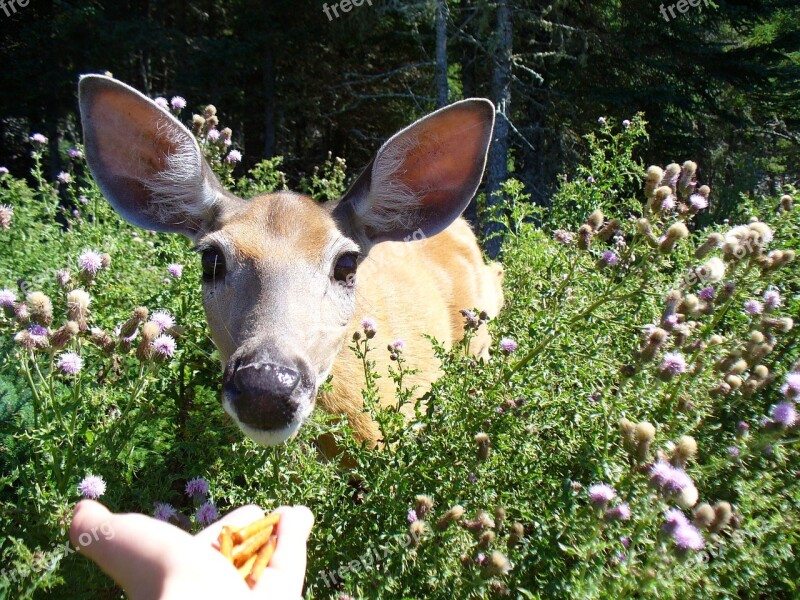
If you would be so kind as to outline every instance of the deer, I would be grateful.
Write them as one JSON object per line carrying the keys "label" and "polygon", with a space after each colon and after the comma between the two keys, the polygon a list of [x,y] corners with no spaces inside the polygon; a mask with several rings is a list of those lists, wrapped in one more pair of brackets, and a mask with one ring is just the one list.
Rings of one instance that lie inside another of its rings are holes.
{"label": "deer", "polygon": [[[486,99],[465,99],[429,114],[387,139],[339,201],[321,204],[306,195],[283,191],[242,199],[226,190],[216,178],[191,132],[175,117],[140,92],[110,76],[84,74],[79,81],[79,103],[86,159],[99,189],[120,216],[136,227],[188,236],[201,259],[202,300],[211,336],[222,361],[221,405],[245,435],[261,446],[277,446],[295,435],[317,405],[326,412],[346,418],[356,439],[372,446],[380,445],[380,430],[364,406],[362,391],[365,383],[364,367],[347,345],[367,325],[378,350],[400,339],[408,368],[416,371],[408,383],[421,398],[441,373],[429,336],[449,348],[464,338],[463,309],[481,309],[491,319],[503,308],[502,265],[485,262],[474,233],[461,215],[481,184],[494,125],[494,105]],[[375,352],[379,391],[384,406],[394,402],[395,387],[387,374],[391,358],[388,352]],[[491,338],[484,323],[470,341],[469,353],[488,359]],[[330,456],[338,451],[329,439],[321,451]],[[414,414],[403,407],[406,418]]]}

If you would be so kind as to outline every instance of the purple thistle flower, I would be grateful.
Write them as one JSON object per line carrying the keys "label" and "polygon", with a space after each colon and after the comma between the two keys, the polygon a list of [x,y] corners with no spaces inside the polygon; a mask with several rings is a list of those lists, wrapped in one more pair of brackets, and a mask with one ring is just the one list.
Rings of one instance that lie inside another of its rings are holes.
{"label": "purple thistle flower", "polygon": [[67,172],[62,171],[58,174],[57,178],[61,183],[68,184],[72,182],[72,176]]}
{"label": "purple thistle flower", "polygon": [[218,511],[214,504],[210,501],[201,505],[196,512],[195,517],[199,524],[206,526],[210,525],[216,521],[219,516]]}
{"label": "purple thistle flower", "polygon": [[162,332],[170,329],[175,326],[175,320],[171,314],[166,311],[160,310],[155,312],[150,316],[150,320],[158,325]]}
{"label": "purple thistle flower", "polygon": [[170,503],[166,503],[156,502],[153,515],[155,519],[166,522],[177,515],[177,510]]}
{"label": "purple thistle flower", "polygon": [[631,540],[629,537],[625,536],[620,538],[621,543],[625,549],[629,549],[631,544]]}
{"label": "purple thistle flower", "polygon": [[16,294],[10,289],[5,288],[0,290],[0,307],[7,308],[14,308],[15,303],[17,300]]}
{"label": "purple thistle flower", "polygon": [[218,129],[214,128],[213,128],[208,131],[207,136],[207,137],[210,141],[215,142],[220,138],[220,133]]}
{"label": "purple thistle flower", "polygon": [[153,348],[157,354],[161,355],[162,357],[169,358],[173,357],[176,349],[176,343],[173,337],[169,335],[162,334],[153,341]]}
{"label": "purple thistle flower", "polygon": [[409,524],[411,524],[417,521],[418,521],[418,517],[417,513],[415,509],[409,509],[407,515],[407,520]]}
{"label": "purple thistle flower", "polygon": [[83,360],[77,353],[69,351],[61,354],[58,360],[57,365],[58,369],[63,373],[69,375],[75,375],[80,372],[83,364]]}
{"label": "purple thistle flower", "polygon": [[595,183],[595,180],[593,176],[589,176],[586,181],[591,184]]}
{"label": "purple thistle flower", "polygon": [[232,164],[236,164],[242,160],[242,155],[240,151],[234,149],[229,152],[225,159],[228,163]]}
{"label": "purple thistle flower", "polygon": [[171,107],[175,110],[180,110],[186,107],[187,103],[183,97],[179,96],[174,96],[171,100]]}
{"label": "purple thistle flower", "polygon": [[616,497],[616,492],[612,487],[606,484],[593,484],[588,488],[588,493],[590,501],[595,508],[604,508],[610,501]]}
{"label": "purple thistle flower", "polygon": [[47,328],[38,324],[31,324],[28,330],[31,337],[36,344],[41,344],[47,339],[49,332]]}
{"label": "purple thistle flower", "polygon": [[83,205],[88,205],[89,201],[88,197],[84,196],[86,195],[81,195],[79,198],[79,202]]}
{"label": "purple thistle flower", "polygon": [[510,338],[503,338],[500,342],[500,346],[502,350],[505,354],[510,354],[514,352],[518,347],[518,343],[514,340]]}
{"label": "purple thistle flower", "polygon": [[677,494],[694,485],[691,479],[686,472],[681,469],[672,466],[662,486],[664,493]]}
{"label": "purple thistle flower", "polygon": [[737,434],[740,438],[746,436],[749,432],[750,426],[747,422],[743,421],[739,421],[737,425]]}
{"label": "purple thistle flower", "polygon": [[676,206],[676,200],[675,195],[671,194],[665,198],[662,202],[661,209],[663,211],[669,211],[673,210]]}
{"label": "purple thistle flower", "polygon": [[80,482],[77,488],[79,493],[85,498],[96,499],[103,495],[106,491],[106,483],[102,477],[90,474],[89,474]]}
{"label": "purple thistle flower", "polygon": [[471,473],[468,477],[468,482],[472,484],[473,484],[477,483],[478,479],[476,475],[473,473]]}
{"label": "purple thistle flower", "polygon": [[744,303],[744,308],[745,312],[751,315],[762,315],[764,308],[762,303],[756,300],[749,300]]}
{"label": "purple thistle flower", "polygon": [[769,290],[764,293],[763,299],[765,307],[770,310],[774,310],[781,307],[782,301],[779,291],[775,290]]}
{"label": "purple thistle flower", "polygon": [[174,263],[168,265],[167,270],[168,274],[172,277],[176,279],[181,279],[184,267],[182,264]]}
{"label": "purple thistle flower", "polygon": [[613,520],[626,521],[630,519],[631,515],[631,511],[629,505],[626,503],[620,503],[620,504],[606,511],[605,516],[608,520]]}
{"label": "purple thistle flower", "polygon": [[375,322],[373,318],[369,317],[365,317],[362,321],[362,327],[365,333],[369,334],[370,333],[374,334],[377,333],[377,327]]}
{"label": "purple thistle flower", "polygon": [[395,352],[402,352],[405,346],[403,340],[398,339],[391,343],[391,345]]}
{"label": "purple thistle flower", "polygon": [[77,148],[70,148],[67,153],[70,158],[75,159],[80,159],[84,156],[81,150]]}
{"label": "purple thistle flower", "polygon": [[187,482],[185,489],[187,495],[191,497],[199,497],[204,498],[209,494],[210,488],[208,481],[201,477],[195,477]]}
{"label": "purple thistle flower", "polygon": [[553,239],[557,242],[564,245],[569,245],[573,243],[574,239],[574,235],[568,231],[561,229],[557,229],[553,235]]}
{"label": "purple thistle flower", "polygon": [[707,198],[700,194],[692,194],[689,199],[689,203],[692,208],[696,211],[705,210],[708,206],[708,202]]}
{"label": "purple thistle flower", "polygon": [[682,511],[676,508],[673,508],[666,511],[665,516],[665,522],[663,526],[663,530],[668,533],[673,533],[678,527],[689,525],[690,523]]}
{"label": "purple thistle flower", "polygon": [[89,274],[94,275],[102,268],[103,261],[100,253],[94,250],[86,250],[78,257],[78,263],[81,269]]}
{"label": "purple thistle flower", "polygon": [[671,329],[678,325],[678,317],[676,314],[672,314],[663,319],[663,324],[665,325],[665,329]]}
{"label": "purple thistle flower", "polygon": [[669,463],[662,461],[654,463],[650,469],[650,483],[655,486],[661,488],[670,477],[673,468]]}
{"label": "purple thistle flower", "polygon": [[792,372],[787,375],[785,383],[781,388],[782,393],[789,398],[794,398],[800,395],[800,373],[796,372]]}
{"label": "purple thistle flower", "polygon": [[685,373],[687,369],[687,365],[684,356],[677,352],[670,352],[665,355],[660,367],[662,373],[671,377]]}
{"label": "purple thistle flower", "polygon": [[42,145],[46,144],[48,140],[47,139],[43,134],[39,133],[35,133],[30,136],[30,140],[34,143],[37,144]]}
{"label": "purple thistle flower", "polygon": [[603,125],[605,125],[607,122],[605,117],[602,116],[598,118],[598,124]]}
{"label": "purple thistle flower", "polygon": [[715,296],[716,292],[713,287],[705,287],[698,292],[698,297],[703,300],[708,302],[712,300]]}
{"label": "purple thistle flower", "polygon": [[728,454],[730,458],[735,459],[739,458],[740,454],[740,450],[739,447],[735,446],[729,446],[727,449]]}
{"label": "purple thistle flower", "polygon": [[797,412],[793,403],[786,401],[780,403],[773,408],[772,413],[773,420],[778,424],[785,428],[791,428],[798,420]]}
{"label": "purple thistle flower", "polygon": [[0,176],[7,175],[11,172],[6,167],[2,166],[1,166],[0,167]]}
{"label": "purple thistle flower", "polygon": [[631,124],[631,121],[627,119],[626,119],[622,121],[622,126],[627,129]]}
{"label": "purple thistle flower", "polygon": [[158,97],[154,99],[155,104],[157,105],[164,110],[169,110],[169,104],[165,97]]}
{"label": "purple thistle flower", "polygon": [[692,550],[699,550],[703,548],[704,542],[702,535],[696,527],[688,523],[677,526],[672,532],[672,536],[677,546],[681,551]]}
{"label": "purple thistle flower", "polygon": [[619,256],[615,252],[610,250],[607,250],[602,253],[601,260],[605,265],[610,266],[616,266],[619,262]]}

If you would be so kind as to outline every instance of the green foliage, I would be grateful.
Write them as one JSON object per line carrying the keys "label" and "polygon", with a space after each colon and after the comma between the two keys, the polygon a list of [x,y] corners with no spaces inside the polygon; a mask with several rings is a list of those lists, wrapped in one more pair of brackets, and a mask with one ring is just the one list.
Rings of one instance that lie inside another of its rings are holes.
{"label": "green foliage", "polygon": [[[0,179],[0,202],[15,208],[9,230],[0,231],[0,287],[14,291],[21,303],[29,293],[43,291],[53,300],[53,331],[64,325],[69,310],[65,294],[78,287],[91,295],[86,328],[65,346],[83,357],[83,369],[73,376],[58,369],[62,349],[24,347],[26,324],[10,309],[0,316],[0,550],[4,564],[0,596],[119,597],[122,592],[88,561],[66,550],[67,528],[80,479],[92,472],[108,483],[102,500],[115,511],[153,512],[155,502],[171,502],[179,516],[173,522],[195,531],[197,502],[183,492],[188,479],[202,475],[210,484],[209,500],[223,512],[251,501],[266,508],[299,503],[310,505],[317,521],[310,541],[306,598],[334,598],[344,592],[360,598],[529,598],[692,597],[701,589],[710,597],[790,597],[796,594],[800,496],[798,430],[773,423],[773,406],[783,399],[782,384],[799,359],[798,331],[785,318],[800,315],[800,274],[795,263],[768,252],[800,248],[798,210],[779,210],[779,198],[765,197],[746,205],[747,213],[771,224],[771,241],[753,225],[724,230],[730,244],[699,260],[693,255],[712,230],[667,245],[661,237],[679,221],[692,224],[692,212],[656,210],[635,192],[644,169],[631,158],[633,145],[645,134],[639,121],[617,134],[610,124],[589,140],[592,150],[578,178],[563,183],[553,220],[529,202],[519,181],[505,183],[507,231],[504,253],[506,308],[490,327],[496,340],[512,338],[520,347],[494,345],[488,363],[468,355],[469,325],[463,342],[448,350],[432,340],[444,373],[422,400],[406,385],[410,362],[400,348],[376,347],[366,329],[347,342],[366,370],[365,407],[380,425],[385,444],[370,450],[354,442],[347,422],[318,412],[293,441],[277,448],[261,448],[244,439],[218,406],[219,364],[207,334],[199,293],[199,267],[182,239],[136,231],[115,216],[88,178],[53,186],[42,177],[34,189],[8,174]],[[733,519],[717,532],[703,531],[703,550],[682,552],[663,530],[665,510],[692,499],[651,486],[649,465],[657,459],[682,464],[704,503],[731,502]],[[141,334],[129,342],[122,340],[139,305],[175,316],[176,356],[160,361],[151,355]],[[391,353],[397,404],[378,409],[374,356]],[[330,160],[305,185],[322,200],[341,189],[344,164]],[[259,193],[282,185],[278,159],[264,164],[235,189]],[[575,229],[598,207],[620,224],[611,236],[596,222],[587,243],[576,244]],[[315,441],[320,434],[333,434],[347,457],[344,465],[320,460]],[[745,312],[742,304],[774,289],[782,292],[783,305],[754,316]],[[87,248],[110,254],[111,264],[90,276],[77,260]],[[617,429],[622,418],[654,425],[654,440],[631,439]],[[700,280],[696,267],[713,256],[725,258],[726,274],[720,281]],[[595,483],[609,483],[617,493],[608,507],[593,506],[586,490]],[[677,449],[683,435],[697,440],[697,455],[682,457]],[[681,353],[687,369],[665,369],[666,353]],[[631,519],[615,519],[604,511],[625,502]],[[654,327],[663,327],[668,335],[648,351]],[[79,197],[76,213],[60,208],[59,199]],[[166,274],[172,263],[186,264],[181,279]],[[713,301],[696,298],[705,286],[716,290]],[[56,271],[68,268],[71,282],[59,284]],[[643,229],[630,216],[648,218],[650,236]],[[562,229],[556,242],[539,227]],[[92,328],[107,332],[113,343],[106,346]],[[404,420],[399,413],[413,402],[413,418]],[[767,367],[770,376],[760,380],[756,366]],[[580,182],[592,174],[595,188]]]}

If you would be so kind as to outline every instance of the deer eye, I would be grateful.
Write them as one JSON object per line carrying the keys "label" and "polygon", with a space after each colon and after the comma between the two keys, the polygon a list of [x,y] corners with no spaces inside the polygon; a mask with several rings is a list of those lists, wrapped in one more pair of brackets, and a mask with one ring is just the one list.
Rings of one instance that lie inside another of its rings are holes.
{"label": "deer eye", "polygon": [[222,277],[225,273],[225,263],[223,255],[215,248],[211,247],[203,250],[201,256],[202,276],[204,281],[213,281]]}
{"label": "deer eye", "polygon": [[358,254],[349,252],[338,257],[334,266],[333,276],[336,281],[343,283],[349,287],[353,286],[355,283],[355,275],[358,265]]}

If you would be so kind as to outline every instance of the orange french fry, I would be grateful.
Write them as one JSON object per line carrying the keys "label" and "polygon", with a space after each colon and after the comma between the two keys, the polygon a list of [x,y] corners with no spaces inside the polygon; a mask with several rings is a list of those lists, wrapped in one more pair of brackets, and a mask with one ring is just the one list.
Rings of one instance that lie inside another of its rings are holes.
{"label": "orange french fry", "polygon": [[280,515],[271,514],[233,532],[233,540],[234,544],[241,544],[246,540],[259,533],[268,527],[276,525],[280,519]]}
{"label": "orange french fry", "polygon": [[257,558],[257,554],[255,554],[247,560],[242,566],[238,567],[238,570],[242,578],[246,578],[248,577]]}
{"label": "orange french fry", "polygon": [[255,586],[266,568],[269,564],[275,550],[277,543],[277,537],[272,535],[266,545],[258,552],[256,560],[252,567],[252,569],[246,579],[246,581],[251,588]]}
{"label": "orange french fry", "polygon": [[220,551],[224,557],[232,561],[233,540],[232,535],[232,529],[228,526],[223,526],[219,537]]}
{"label": "orange french fry", "polygon": [[233,564],[238,567],[247,562],[251,556],[255,556],[260,549],[265,545],[272,533],[273,527],[271,524],[267,528],[260,531],[240,544],[234,547],[232,553]]}

